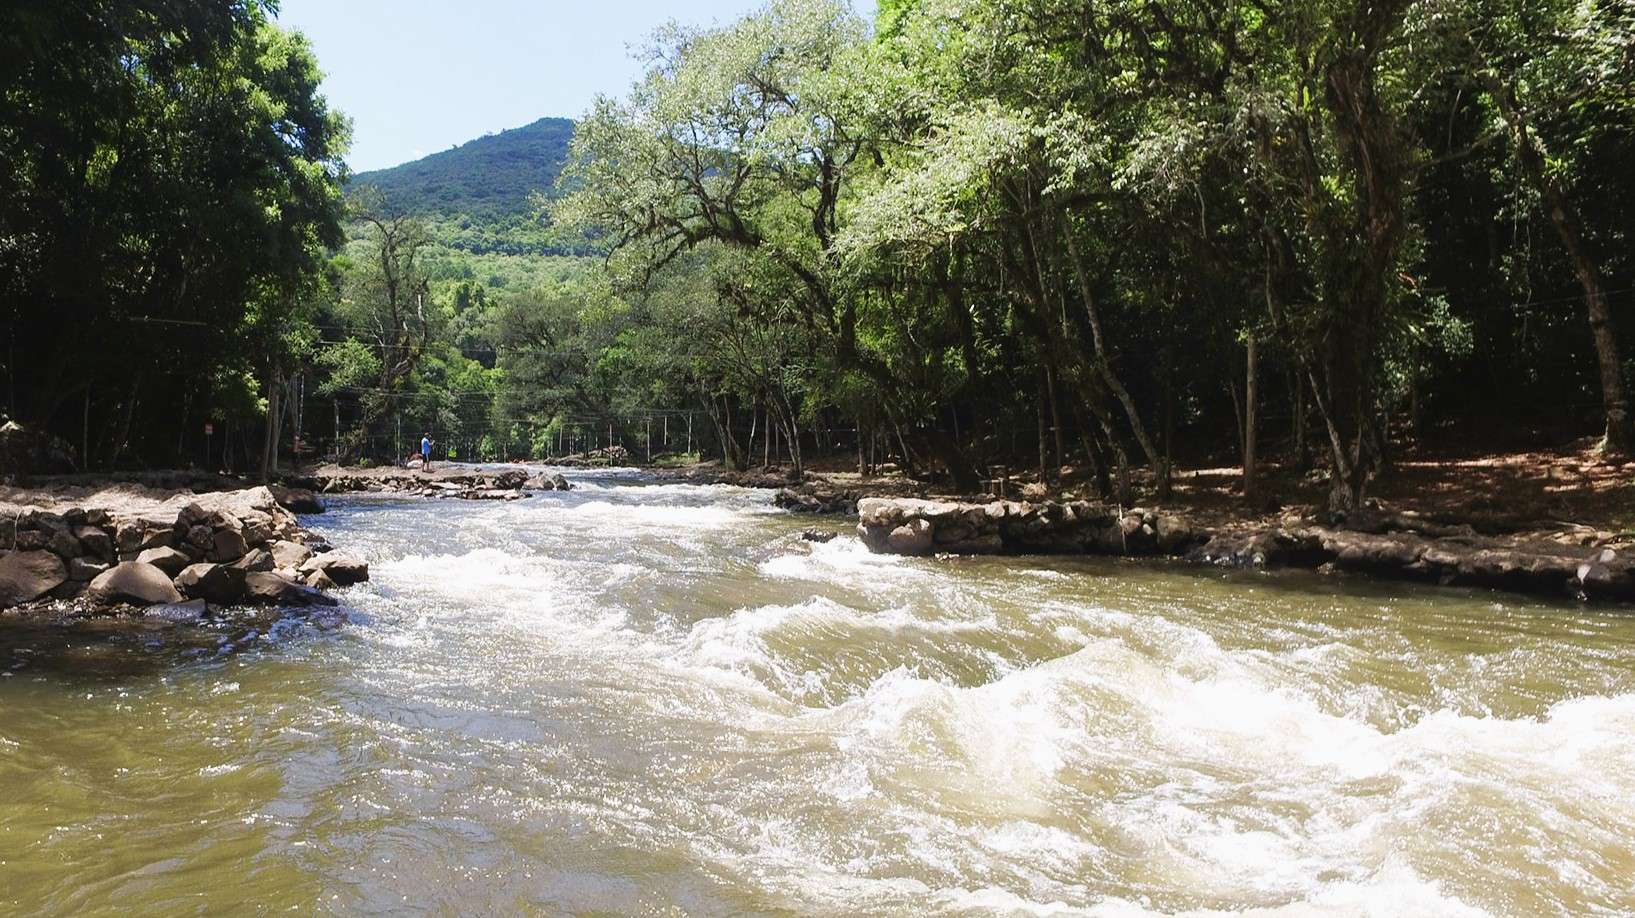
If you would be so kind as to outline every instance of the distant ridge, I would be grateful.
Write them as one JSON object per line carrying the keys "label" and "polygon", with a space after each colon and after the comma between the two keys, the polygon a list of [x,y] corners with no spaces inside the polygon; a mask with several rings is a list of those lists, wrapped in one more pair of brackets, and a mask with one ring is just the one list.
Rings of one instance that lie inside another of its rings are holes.
{"label": "distant ridge", "polygon": [[448,217],[464,215],[483,220],[502,220],[529,213],[531,192],[550,190],[563,166],[576,124],[569,118],[543,118],[525,126],[488,135],[399,166],[356,174],[351,180],[351,186],[373,185],[380,189],[390,204],[408,213]]}

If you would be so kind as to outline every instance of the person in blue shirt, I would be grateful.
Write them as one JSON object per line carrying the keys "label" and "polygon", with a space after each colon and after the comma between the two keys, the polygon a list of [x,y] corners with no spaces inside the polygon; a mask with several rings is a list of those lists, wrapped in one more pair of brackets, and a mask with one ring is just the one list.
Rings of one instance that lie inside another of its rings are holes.
{"label": "person in blue shirt", "polygon": [[423,464],[423,468],[429,470],[431,467],[431,451],[434,441],[429,437],[429,433],[423,433],[420,449]]}

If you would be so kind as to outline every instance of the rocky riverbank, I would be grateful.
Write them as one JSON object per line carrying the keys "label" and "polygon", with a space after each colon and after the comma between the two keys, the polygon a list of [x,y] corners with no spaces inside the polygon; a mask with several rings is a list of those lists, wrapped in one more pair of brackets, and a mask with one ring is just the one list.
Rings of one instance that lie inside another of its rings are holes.
{"label": "rocky riverbank", "polygon": [[377,493],[447,499],[508,501],[522,499],[530,492],[571,490],[572,484],[562,474],[543,471],[531,472],[517,468],[486,469],[462,465],[448,464],[430,469],[389,467],[363,468],[326,465],[305,474],[288,478],[290,482],[320,493]]}
{"label": "rocky riverbank", "polygon": [[1436,524],[1404,515],[1364,512],[1324,521],[1289,518],[1274,524],[1203,525],[1182,514],[1140,509],[1121,509],[1093,502],[937,501],[908,498],[865,498],[858,502],[860,539],[874,552],[907,555],[1072,553],[1123,556],[1169,556],[1206,564],[1258,568],[1304,568],[1355,572],[1375,577],[1600,600],[1635,601],[1635,553],[1598,546],[1571,546],[1534,539],[1480,536],[1467,526]]}
{"label": "rocky riverbank", "polygon": [[[214,606],[251,605],[293,607],[337,605],[332,589],[369,579],[367,563],[332,547],[303,528],[291,508],[322,509],[314,495],[297,489],[257,487],[238,491],[175,495],[159,501],[146,494],[126,495],[110,492],[103,499],[65,505],[60,497],[48,494],[7,494],[9,511],[0,522],[0,609],[50,606],[60,611],[105,612],[142,607],[150,617],[195,620]],[[17,506],[27,500],[37,506]]]}

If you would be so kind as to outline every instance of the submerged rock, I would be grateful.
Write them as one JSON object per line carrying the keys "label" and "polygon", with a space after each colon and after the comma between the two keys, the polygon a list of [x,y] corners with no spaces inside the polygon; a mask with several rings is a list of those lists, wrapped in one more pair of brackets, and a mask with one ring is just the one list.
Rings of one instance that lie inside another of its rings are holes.
{"label": "submerged rock", "polygon": [[143,612],[145,618],[178,624],[200,621],[208,612],[208,604],[202,599],[152,606]]}

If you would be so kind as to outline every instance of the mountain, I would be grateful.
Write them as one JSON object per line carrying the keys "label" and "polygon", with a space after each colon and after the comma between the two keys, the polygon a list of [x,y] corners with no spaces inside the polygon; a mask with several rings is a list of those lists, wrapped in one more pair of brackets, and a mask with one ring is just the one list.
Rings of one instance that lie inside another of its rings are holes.
{"label": "mountain", "polygon": [[379,188],[391,204],[405,211],[429,217],[467,216],[486,223],[509,223],[531,211],[530,193],[550,190],[564,164],[575,127],[572,119],[544,118],[528,125],[492,134],[396,167],[360,173],[351,178],[352,186],[373,185]]}

